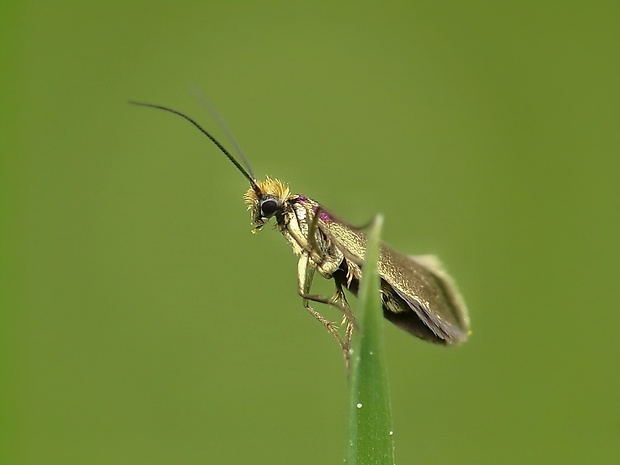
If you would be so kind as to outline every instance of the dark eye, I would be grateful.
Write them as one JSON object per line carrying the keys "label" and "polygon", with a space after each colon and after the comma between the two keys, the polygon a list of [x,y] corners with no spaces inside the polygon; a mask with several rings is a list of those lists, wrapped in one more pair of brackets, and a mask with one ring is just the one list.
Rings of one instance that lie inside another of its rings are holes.
{"label": "dark eye", "polygon": [[278,209],[279,207],[279,203],[274,199],[266,199],[262,201],[261,202],[261,215],[265,217],[269,217],[273,215]]}

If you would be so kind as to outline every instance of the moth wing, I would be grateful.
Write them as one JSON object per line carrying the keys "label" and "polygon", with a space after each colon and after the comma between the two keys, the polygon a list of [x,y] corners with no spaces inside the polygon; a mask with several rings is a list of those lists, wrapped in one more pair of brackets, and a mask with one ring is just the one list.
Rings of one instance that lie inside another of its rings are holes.
{"label": "moth wing", "polygon": [[[411,305],[416,303],[421,305],[435,326],[429,326],[436,334],[446,340],[450,344],[456,344],[464,342],[469,337],[470,327],[468,312],[463,299],[451,277],[447,274],[439,259],[435,255],[412,256],[405,256],[385,246],[387,254],[392,260],[391,266],[387,266],[386,273],[391,274],[401,274],[394,285],[388,280],[400,296]],[[398,284],[403,283],[408,283],[404,286]]]}
{"label": "moth wing", "polygon": [[[406,256],[382,243],[378,268],[379,275],[408,305],[428,328],[439,338],[450,344],[457,344],[465,341],[469,334],[469,321],[466,306],[452,279],[446,273],[437,257],[431,255],[417,256]],[[329,215],[329,219],[318,221],[318,228],[342,251],[346,258],[361,267],[365,256],[367,238],[366,233]]]}

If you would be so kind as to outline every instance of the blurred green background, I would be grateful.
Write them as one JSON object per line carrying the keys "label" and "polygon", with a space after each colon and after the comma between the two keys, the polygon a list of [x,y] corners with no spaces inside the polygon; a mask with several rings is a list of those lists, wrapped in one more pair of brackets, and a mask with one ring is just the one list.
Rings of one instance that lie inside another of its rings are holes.
{"label": "blurred green background", "polygon": [[[1,11],[1,291],[1,464],[316,464],[339,463],[344,456],[346,383],[341,355],[335,342],[303,309],[296,293],[296,260],[281,236],[270,228],[253,237],[241,197],[248,183],[212,145],[186,122],[165,113],[127,105],[127,98],[168,105],[194,116],[217,135],[225,138],[196,95],[206,94],[223,115],[248,154],[258,177],[268,174],[290,182],[292,190],[313,197],[353,223],[366,223],[376,211],[385,214],[384,239],[405,253],[438,253],[457,280],[470,308],[474,334],[465,346],[448,350],[421,342],[389,324],[386,333],[398,464],[611,464],[620,461],[619,305],[615,291],[619,274],[619,116],[618,4],[613,2],[273,2],[109,2],[100,4],[4,1]],[[318,291],[331,291],[331,283],[316,282]]]}

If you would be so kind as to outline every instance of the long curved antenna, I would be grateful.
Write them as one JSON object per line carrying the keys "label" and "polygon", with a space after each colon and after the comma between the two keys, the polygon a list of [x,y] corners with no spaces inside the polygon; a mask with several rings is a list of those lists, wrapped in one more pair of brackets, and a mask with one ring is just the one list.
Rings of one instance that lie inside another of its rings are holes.
{"label": "long curved antenna", "polygon": [[198,129],[214,143],[218,148],[235,166],[248,180],[252,188],[259,197],[262,196],[262,192],[251,175],[246,170],[231,154],[220,142],[200,125],[193,119],[187,115],[181,112],[168,107],[155,104],[133,101],[129,100],[128,103],[135,105],[153,108],[163,110],[177,115],[188,121]]}
{"label": "long curved antenna", "polygon": [[242,163],[252,178],[255,179],[255,176],[251,166],[243,150],[232,132],[221,115],[217,110],[208,97],[198,88],[194,88],[193,92],[203,106],[205,106],[208,111],[217,122],[225,134],[228,139],[233,145]]}

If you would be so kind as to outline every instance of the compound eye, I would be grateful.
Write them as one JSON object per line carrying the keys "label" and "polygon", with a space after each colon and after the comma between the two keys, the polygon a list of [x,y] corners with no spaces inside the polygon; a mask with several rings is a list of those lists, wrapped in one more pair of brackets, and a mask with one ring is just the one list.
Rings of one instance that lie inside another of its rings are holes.
{"label": "compound eye", "polygon": [[271,216],[278,210],[279,206],[279,202],[278,202],[274,199],[266,199],[262,201],[261,201],[260,205],[261,211],[261,215],[264,217],[269,217]]}

